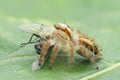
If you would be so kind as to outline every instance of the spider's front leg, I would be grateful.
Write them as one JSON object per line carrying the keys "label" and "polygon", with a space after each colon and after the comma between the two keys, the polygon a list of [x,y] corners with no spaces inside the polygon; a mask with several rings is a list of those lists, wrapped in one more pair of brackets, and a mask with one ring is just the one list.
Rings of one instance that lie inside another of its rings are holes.
{"label": "spider's front leg", "polygon": [[91,54],[86,50],[84,46],[80,46],[78,47],[80,48],[75,51],[80,55],[84,56],[90,60],[96,67],[96,69],[100,69],[99,68]]}
{"label": "spider's front leg", "polygon": [[37,70],[41,68],[42,67],[45,60],[46,55],[49,48],[51,44],[50,40],[49,42],[48,40],[43,46],[39,57],[37,61],[33,62],[32,66],[32,70]]}

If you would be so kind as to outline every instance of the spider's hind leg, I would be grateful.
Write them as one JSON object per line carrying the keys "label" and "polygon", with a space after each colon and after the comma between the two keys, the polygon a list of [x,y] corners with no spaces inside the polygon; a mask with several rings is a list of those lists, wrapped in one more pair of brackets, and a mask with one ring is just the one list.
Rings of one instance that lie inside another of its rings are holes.
{"label": "spider's hind leg", "polygon": [[43,65],[47,54],[47,52],[51,44],[50,40],[49,42],[48,40],[43,46],[41,51],[40,54],[39,59],[37,61],[33,62],[32,66],[32,70],[37,70],[41,68],[42,68]]}
{"label": "spider's hind leg", "polygon": [[55,59],[58,52],[60,48],[60,46],[56,44],[53,48],[53,50],[51,54],[51,56],[49,68],[50,70],[52,67],[52,65]]}

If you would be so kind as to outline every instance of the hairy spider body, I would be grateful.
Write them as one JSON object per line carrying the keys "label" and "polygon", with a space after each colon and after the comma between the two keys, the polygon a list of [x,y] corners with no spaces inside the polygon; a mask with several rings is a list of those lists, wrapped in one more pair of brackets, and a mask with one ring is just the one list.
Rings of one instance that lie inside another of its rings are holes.
{"label": "hairy spider body", "polygon": [[44,44],[40,54],[40,56],[37,64],[40,66],[41,69],[42,65],[41,63],[43,62],[44,58],[44,57],[47,53],[48,50],[51,45],[55,45],[54,46],[52,50],[50,62],[49,68],[51,68],[53,63],[58,51],[60,51],[58,50],[64,46],[69,46],[70,56],[70,63],[71,65],[73,61],[73,57],[74,45],[72,41],[73,40],[72,37],[72,33],[70,29],[68,28],[66,24],[62,24],[62,25],[61,27],[61,23],[58,23],[54,25],[54,29],[53,30],[50,38],[52,39],[48,40],[46,40],[48,41]]}
{"label": "hairy spider body", "polygon": [[[98,68],[98,67],[95,62],[95,58],[100,57],[101,57],[101,53],[100,49],[96,43],[94,39],[93,39],[87,35],[82,33],[79,31],[75,32],[66,24],[61,23],[57,23],[50,29],[45,30],[47,29],[42,30],[44,31],[40,30],[40,32],[36,34],[39,35],[43,37],[44,37],[45,40],[39,40],[39,41],[35,46],[36,51],[39,55],[39,56],[38,60],[33,63],[32,68],[34,70],[40,69],[43,65],[45,58],[45,57],[48,53],[49,50],[51,52],[51,56],[49,68],[52,68],[52,65],[55,59],[57,54],[60,49],[64,49],[66,47],[69,52],[69,56],[70,56],[69,60],[69,64],[71,65],[73,61],[74,56],[74,52],[76,52],[80,55],[87,58],[89,60],[94,64],[96,65],[96,68]],[[49,33],[47,32],[50,31]],[[34,27],[36,27],[35,25]]]}

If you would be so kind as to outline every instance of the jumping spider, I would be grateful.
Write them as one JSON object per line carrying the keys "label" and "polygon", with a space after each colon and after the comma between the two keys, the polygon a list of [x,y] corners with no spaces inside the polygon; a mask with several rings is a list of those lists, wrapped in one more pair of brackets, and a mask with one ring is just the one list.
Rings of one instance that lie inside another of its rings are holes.
{"label": "jumping spider", "polygon": [[[46,54],[47,56],[48,51],[51,51],[51,56],[49,68],[52,68],[52,65],[55,59],[57,54],[60,49],[65,49],[65,47],[68,52],[69,50],[69,57],[70,55],[69,62],[70,66],[73,63],[74,53],[75,52],[82,56],[87,58],[89,60],[94,64],[95,64],[95,65],[98,70],[98,67],[95,61],[95,58],[101,58],[101,51],[97,44],[96,44],[95,40],[90,37],[87,35],[80,32],[79,30],[75,32],[69,27],[69,25],[61,23],[55,23],[53,27],[50,28],[46,27],[42,26],[44,25],[31,24],[33,25],[21,25],[19,28],[24,31],[30,33],[31,33],[38,37],[43,37],[44,39],[45,40],[38,39],[40,40],[36,42],[38,42],[35,46],[36,52],[39,53],[39,57],[37,61],[33,62],[32,69],[32,70],[36,70],[41,68],[42,67],[45,60]],[[30,39],[28,43],[32,41]]]}

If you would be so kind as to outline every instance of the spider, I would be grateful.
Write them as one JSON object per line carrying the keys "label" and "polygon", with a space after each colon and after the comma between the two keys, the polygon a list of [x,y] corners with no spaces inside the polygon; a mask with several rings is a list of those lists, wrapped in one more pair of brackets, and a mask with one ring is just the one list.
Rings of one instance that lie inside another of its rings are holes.
{"label": "spider", "polygon": [[[99,47],[96,43],[94,39],[93,39],[87,35],[83,33],[82,34],[79,30],[76,32],[74,32],[72,28],[69,27],[69,25],[61,23],[55,23],[53,27],[49,29],[44,29],[43,26],[41,31],[41,25],[40,27],[39,25],[40,28],[36,28],[35,24],[34,26],[32,25],[33,26],[28,25],[24,25],[20,26],[20,29],[26,32],[31,32],[31,33],[41,37],[41,36],[45,38],[43,39],[47,39],[43,41],[39,40],[38,42],[40,43],[35,45],[35,50],[36,48],[37,53],[39,53],[39,58],[35,61],[33,62],[32,66],[32,70],[37,70],[41,68],[42,67],[45,60],[45,58],[48,52],[48,50],[52,50],[51,53],[51,57],[50,61],[49,68],[52,68],[53,63],[59,50],[62,49],[67,49],[65,50],[69,51],[69,64],[71,65],[73,62],[74,56],[74,52],[75,52],[82,56],[87,58],[89,60],[94,64],[95,64],[95,65],[98,70],[98,67],[95,61],[95,58],[101,58],[101,51]],[[31,28],[36,29],[36,31],[31,31],[30,29],[26,29],[28,28],[28,26]],[[38,31],[37,33],[35,32]],[[39,29],[40,29],[39,31],[38,29]],[[52,45],[52,49],[51,47]]]}

